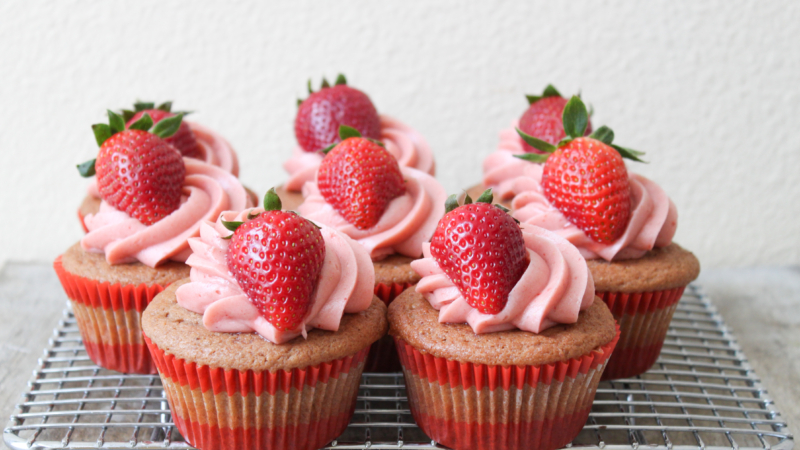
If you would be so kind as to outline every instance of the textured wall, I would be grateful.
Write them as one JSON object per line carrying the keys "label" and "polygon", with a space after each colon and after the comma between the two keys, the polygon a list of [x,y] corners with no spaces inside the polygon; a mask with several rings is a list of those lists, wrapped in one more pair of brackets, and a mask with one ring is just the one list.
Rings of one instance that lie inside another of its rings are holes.
{"label": "textured wall", "polygon": [[435,151],[441,180],[451,193],[479,181],[481,161],[497,143],[497,132],[525,110],[524,92],[537,92],[552,81],[566,94],[578,91],[595,106],[594,124],[614,127],[618,143],[648,152],[649,165],[628,164],[661,184],[677,204],[681,218],[676,240],[697,253],[705,267],[800,263],[800,188],[796,182],[800,168],[800,88],[796,87],[800,70],[800,1],[674,1],[626,2],[622,0],[518,3],[494,1],[465,7],[461,2],[282,2],[277,7],[246,0],[233,6],[208,1],[38,2],[12,0],[0,3],[0,144],[5,159],[0,168],[0,240],[0,260],[49,260],[81,236],[75,213],[87,183],[78,177],[73,165],[94,156],[96,148],[89,125],[104,119],[104,109],[124,107],[136,99],[174,100],[178,108],[198,111],[193,118],[223,133],[239,151],[243,181],[260,193],[285,179],[281,166],[294,142],[292,126],[296,96],[303,96],[306,79],[346,72],[351,84],[366,91],[380,110],[402,119],[423,132]]}

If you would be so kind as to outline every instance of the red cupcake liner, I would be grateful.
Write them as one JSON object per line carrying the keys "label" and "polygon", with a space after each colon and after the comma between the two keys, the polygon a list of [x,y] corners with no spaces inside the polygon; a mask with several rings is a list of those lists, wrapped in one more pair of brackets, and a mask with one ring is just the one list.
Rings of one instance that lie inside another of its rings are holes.
{"label": "red cupcake liner", "polygon": [[58,256],[54,263],[54,268],[65,292],[72,302],[77,324],[88,355],[95,364],[108,369],[126,373],[152,374],[156,373],[155,367],[143,341],[141,329],[141,314],[153,298],[165,288],[157,284],[149,286],[142,284],[136,286],[117,283],[102,282],[72,274],[63,268],[62,257]]}
{"label": "red cupcake liner", "polygon": [[78,209],[77,214],[83,230],[84,230],[85,233],[88,233],[89,231],[85,223],[84,216],[81,212],[80,209]]}
{"label": "red cupcake liner", "polygon": [[[401,371],[401,366],[396,347],[393,338],[387,335],[383,337],[373,344],[367,358],[365,368],[365,372],[392,373]],[[398,283],[386,284],[380,283],[376,284],[374,292],[387,306],[401,293],[406,289],[416,284],[407,282],[405,283]]]}
{"label": "red cupcake liner", "polygon": [[457,449],[498,450],[535,448],[539,450],[552,450],[566,445],[579,433],[586,421],[604,368],[620,336],[618,328],[612,341],[582,356],[564,361],[536,366],[501,366],[467,363],[436,357],[418,350],[399,338],[395,338],[403,367],[412,415],[419,426],[428,436],[443,445]]}
{"label": "red cupcake liner", "polygon": [[235,449],[271,450],[278,449],[317,449],[329,443],[344,431],[354,413],[360,380],[368,348],[343,358],[300,369],[269,371],[242,371],[201,365],[178,358],[160,348],[145,335],[145,340],[154,359],[165,390],[175,424],[180,432],[190,444],[202,450]]}
{"label": "red cupcake liner", "polygon": [[644,373],[656,362],[664,342],[672,318],[685,288],[685,286],[666,290],[634,293],[608,292],[595,292],[606,303],[620,327],[621,335],[617,348],[608,363],[602,379],[607,380],[632,377]]}
{"label": "red cupcake liner", "polygon": [[407,282],[405,283],[393,283],[389,284],[379,283],[375,284],[374,294],[384,302],[387,306],[402,292],[409,287],[416,284]]}

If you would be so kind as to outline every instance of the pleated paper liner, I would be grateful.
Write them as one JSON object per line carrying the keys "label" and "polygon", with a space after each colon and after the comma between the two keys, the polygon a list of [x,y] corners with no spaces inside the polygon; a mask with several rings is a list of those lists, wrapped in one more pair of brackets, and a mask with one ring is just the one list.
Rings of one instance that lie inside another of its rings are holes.
{"label": "pleated paper liner", "polygon": [[368,348],[343,358],[300,369],[269,371],[243,371],[206,366],[183,360],[165,352],[145,336],[166,392],[173,419],[179,431],[190,444],[202,450],[235,450],[318,449],[339,436],[345,429],[354,413],[360,381]]}
{"label": "pleated paper liner", "polygon": [[595,292],[608,306],[621,329],[620,339],[601,379],[606,380],[632,377],[645,372],[656,362],[664,342],[672,318],[686,286],[672,289],[637,293]]}
{"label": "pleated paper liner", "polygon": [[142,337],[141,326],[141,314],[156,295],[164,290],[163,286],[156,284],[149,286],[142,284],[136,286],[102,282],[79,276],[65,271],[60,255],[54,262],[54,268],[63,287],[72,304],[78,327],[88,355],[94,363],[104,368],[125,373],[155,374],[156,370]]}
{"label": "pleated paper liner", "polygon": [[549,450],[560,448],[569,443],[580,432],[588,417],[602,373],[620,335],[618,326],[617,333],[612,341],[582,356],[561,362],[537,366],[497,366],[457,362],[419,351],[401,339],[396,339],[405,377],[411,412],[418,425],[431,438],[443,445],[457,449],[492,450],[530,449]]}
{"label": "pleated paper liner", "polygon": [[[394,340],[391,336],[385,335],[373,344],[367,357],[365,368],[365,372],[389,373],[401,371],[401,366]],[[405,283],[398,283],[386,284],[380,283],[376,284],[374,292],[387,306],[401,293],[406,289],[414,285],[414,283],[407,282]]]}

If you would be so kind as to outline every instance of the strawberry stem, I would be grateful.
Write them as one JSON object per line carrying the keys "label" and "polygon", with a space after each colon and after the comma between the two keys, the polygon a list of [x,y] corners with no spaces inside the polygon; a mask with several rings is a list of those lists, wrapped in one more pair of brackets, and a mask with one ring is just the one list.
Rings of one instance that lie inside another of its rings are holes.
{"label": "strawberry stem", "polygon": [[282,205],[280,198],[277,194],[274,187],[268,190],[265,195],[263,201],[263,206],[265,211],[281,211]]}
{"label": "strawberry stem", "polygon": [[529,135],[518,128],[515,128],[517,132],[523,140],[525,142],[535,148],[541,151],[548,153],[552,153],[558,148],[548,142],[547,142],[530,135]]}
{"label": "strawberry stem", "polygon": [[491,204],[493,200],[493,196],[492,189],[490,188],[488,189],[487,189],[480,195],[476,201],[478,203],[487,203]]}
{"label": "strawberry stem", "polygon": [[141,118],[131,125],[130,125],[129,129],[134,130],[148,131],[153,125],[153,121],[149,114],[145,113]]}
{"label": "strawberry stem", "polygon": [[96,171],[95,170],[95,165],[96,159],[92,159],[76,166],[79,172],[82,177],[87,178],[95,175]]}
{"label": "strawberry stem", "polygon": [[459,206],[458,202],[457,197],[455,194],[451,194],[446,200],[445,205],[445,214],[450,212]]}
{"label": "strawberry stem", "polygon": [[562,96],[558,90],[551,84],[549,83],[541,95],[526,95],[529,105],[534,103],[542,99],[547,97],[551,97],[555,96],[560,97]]}
{"label": "strawberry stem", "polygon": [[344,75],[340,73],[337,77],[335,81],[335,85],[346,85],[347,83],[347,81]]}
{"label": "strawberry stem", "polygon": [[163,119],[156,124],[155,125],[152,130],[152,133],[155,134],[161,138],[164,139],[168,138],[174,135],[178,130],[182,122],[183,117],[183,113],[176,114],[177,115]]}
{"label": "strawberry stem", "polygon": [[342,141],[352,137],[362,137],[361,133],[356,129],[352,127],[345,125],[340,125],[339,130],[339,136]]}
{"label": "strawberry stem", "polygon": [[586,107],[582,100],[577,96],[572,96],[565,106],[563,111],[562,118],[564,130],[567,136],[572,139],[582,137],[585,133],[588,123],[588,115]]}

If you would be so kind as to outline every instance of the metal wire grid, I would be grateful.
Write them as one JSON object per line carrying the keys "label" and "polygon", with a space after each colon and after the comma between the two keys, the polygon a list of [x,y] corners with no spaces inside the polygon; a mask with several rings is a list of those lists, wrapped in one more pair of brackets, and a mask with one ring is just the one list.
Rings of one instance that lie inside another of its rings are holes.
{"label": "metal wire grid", "polygon": [[[691,285],[679,304],[659,360],[650,371],[636,378],[601,383],[588,423],[570,446],[611,449],[637,449],[642,446],[658,449],[680,450],[763,449],[791,450],[793,439],[735,341],[706,297]],[[69,448],[140,449],[191,448],[174,428],[158,376],[126,375],[96,367],[85,353],[72,313],[67,309],[37,367],[22,400],[4,432],[4,441],[13,449],[64,449]],[[408,407],[402,374],[365,374],[362,381],[356,412],[346,432],[330,445],[328,449],[399,449],[440,449],[414,423]]]}

